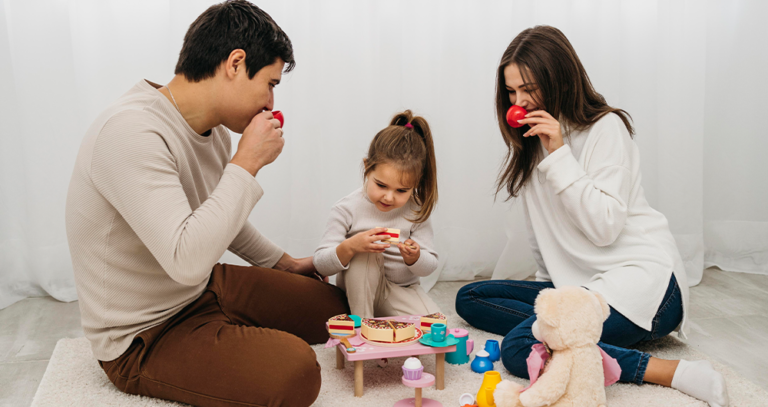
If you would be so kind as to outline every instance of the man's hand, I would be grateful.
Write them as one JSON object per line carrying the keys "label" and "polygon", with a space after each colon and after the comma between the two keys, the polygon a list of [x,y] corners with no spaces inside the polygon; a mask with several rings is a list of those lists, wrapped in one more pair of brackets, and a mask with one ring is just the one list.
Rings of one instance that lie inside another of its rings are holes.
{"label": "man's hand", "polygon": [[255,176],[258,171],[263,167],[271,163],[278,157],[282,150],[285,142],[282,136],[283,131],[280,127],[280,122],[273,118],[272,112],[266,111],[254,116],[254,117],[244,131],[238,145],[237,151],[230,162],[239,166],[245,169]]}
{"label": "man's hand", "polygon": [[276,269],[291,272],[289,273],[297,274],[312,278],[315,278],[321,281],[328,282],[328,277],[323,276],[318,273],[313,263],[313,257],[308,257],[296,259],[285,253],[274,267]]}
{"label": "man's hand", "polygon": [[364,252],[375,253],[382,253],[391,246],[389,243],[373,243],[375,242],[390,238],[390,236],[379,234],[386,232],[387,228],[381,227],[371,229],[367,231],[361,232],[347,239],[337,246],[336,253],[342,265],[347,266],[355,254]]}

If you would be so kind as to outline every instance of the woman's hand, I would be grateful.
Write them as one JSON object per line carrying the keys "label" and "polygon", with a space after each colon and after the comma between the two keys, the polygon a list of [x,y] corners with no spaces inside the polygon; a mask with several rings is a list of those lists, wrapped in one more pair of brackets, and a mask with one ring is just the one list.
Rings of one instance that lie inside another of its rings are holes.
{"label": "woman's hand", "polygon": [[342,265],[346,266],[355,254],[364,252],[375,253],[382,253],[390,247],[389,243],[373,243],[375,242],[390,238],[390,236],[379,234],[386,232],[387,228],[382,227],[380,228],[374,228],[367,231],[361,232],[347,239],[337,246],[336,253]]}
{"label": "woman's hand", "polygon": [[531,127],[522,137],[539,136],[543,146],[547,149],[550,155],[564,145],[560,125],[560,123],[544,110],[537,110],[527,114],[525,119],[519,120],[518,123],[527,124]]}
{"label": "woman's hand", "polygon": [[411,239],[407,239],[406,241],[398,244],[399,250],[407,266],[411,266],[419,259],[420,255],[420,246],[416,242]]}

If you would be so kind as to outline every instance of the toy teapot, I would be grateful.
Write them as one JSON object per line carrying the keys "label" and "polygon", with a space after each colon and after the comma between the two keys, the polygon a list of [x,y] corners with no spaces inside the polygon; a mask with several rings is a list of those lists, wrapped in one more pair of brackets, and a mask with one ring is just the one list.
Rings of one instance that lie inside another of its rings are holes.
{"label": "toy teapot", "polygon": [[468,331],[464,329],[456,328],[454,329],[449,329],[447,333],[453,335],[459,342],[456,346],[456,351],[452,352],[446,354],[446,362],[453,364],[463,364],[469,362],[469,357],[474,347],[474,341],[468,338]]}
{"label": "toy teapot", "polygon": [[501,382],[501,376],[499,372],[493,371],[487,371],[484,375],[483,381],[477,394],[476,401],[478,407],[496,407],[493,395],[497,385]]}

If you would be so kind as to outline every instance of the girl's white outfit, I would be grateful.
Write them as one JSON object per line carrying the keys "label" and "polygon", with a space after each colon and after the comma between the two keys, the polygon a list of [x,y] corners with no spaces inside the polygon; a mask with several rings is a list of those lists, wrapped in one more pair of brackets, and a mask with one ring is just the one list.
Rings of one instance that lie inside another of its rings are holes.
{"label": "girl's white outfit", "polygon": [[[415,217],[413,211],[420,208],[411,199],[405,206],[383,213],[371,202],[363,188],[359,188],[334,204],[321,242],[314,254],[313,263],[320,274],[327,276],[341,273],[337,278],[337,285],[346,291],[352,313],[365,318],[402,315],[422,315],[438,312],[439,308],[420,286],[420,278],[430,275],[438,267],[438,256],[433,247],[433,231],[430,219],[418,225],[408,220]],[[420,245],[420,257],[413,265],[406,265],[397,247],[393,245],[382,254],[372,253],[358,253],[345,268],[336,254],[336,247],[349,237],[377,227],[400,229],[400,242],[411,239]]]}
{"label": "girl's white outfit", "polygon": [[523,190],[522,198],[529,234],[529,240],[538,265],[537,280],[552,281],[555,286],[582,286],[602,294],[610,305],[635,324],[649,331],[667,289],[672,273],[676,276],[683,300],[684,316],[678,330],[683,337],[686,329],[689,292],[684,265],[664,215],[650,207],[645,197],[641,183],[639,151],[619,116],[611,112],[583,131],[574,131],[563,140],[566,144],[550,154],[544,149],[545,158],[540,162]]}

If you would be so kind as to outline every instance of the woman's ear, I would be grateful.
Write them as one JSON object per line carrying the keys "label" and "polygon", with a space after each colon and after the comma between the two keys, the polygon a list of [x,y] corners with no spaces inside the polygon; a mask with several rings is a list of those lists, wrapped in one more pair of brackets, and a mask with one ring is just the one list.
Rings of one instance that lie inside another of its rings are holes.
{"label": "woman's ear", "polygon": [[559,296],[556,290],[548,288],[541,291],[535,301],[535,312],[538,320],[540,320],[547,325],[555,328],[559,327],[560,315],[558,311],[559,305]]}

